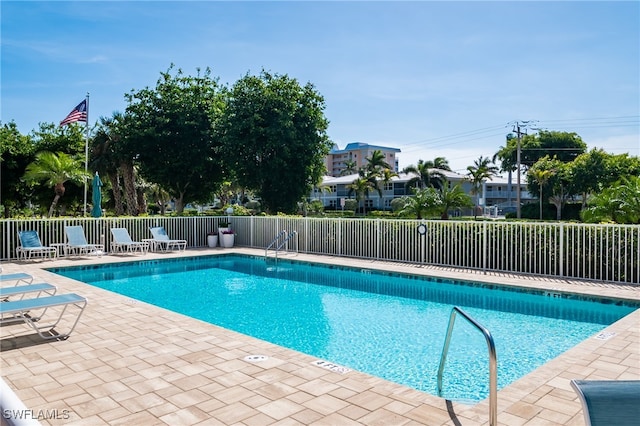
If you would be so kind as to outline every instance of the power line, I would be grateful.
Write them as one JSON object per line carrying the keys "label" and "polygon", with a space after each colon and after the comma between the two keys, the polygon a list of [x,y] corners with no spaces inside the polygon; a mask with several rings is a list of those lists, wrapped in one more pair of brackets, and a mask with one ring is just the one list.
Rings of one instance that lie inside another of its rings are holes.
{"label": "power line", "polygon": [[[634,127],[640,125],[640,115],[628,115],[630,116],[599,117],[568,119],[536,120],[530,123],[536,122],[538,130],[543,130],[542,127],[552,127],[563,130],[569,128],[576,132],[581,129],[592,128],[623,127]],[[499,125],[472,130],[438,137],[422,139],[422,140],[401,144],[405,147],[420,145],[416,150],[427,148],[436,148],[490,137],[503,136],[503,133],[495,133],[496,130],[504,130],[515,122],[511,122],[506,125]],[[548,123],[553,125],[549,126],[544,126]],[[404,152],[413,152],[411,149]],[[520,124],[526,124],[522,120]],[[479,136],[475,137],[469,138],[472,136]],[[494,133],[486,134],[490,132]]]}

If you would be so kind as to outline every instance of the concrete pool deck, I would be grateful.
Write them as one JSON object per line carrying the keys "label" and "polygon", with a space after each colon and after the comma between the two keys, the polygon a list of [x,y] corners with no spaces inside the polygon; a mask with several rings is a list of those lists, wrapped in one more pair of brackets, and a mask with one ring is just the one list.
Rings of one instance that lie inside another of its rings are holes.
{"label": "concrete pool deck", "polygon": [[[214,254],[237,253],[263,256],[264,250],[216,248],[141,255],[109,255],[101,257],[63,258],[54,261],[2,262],[3,273],[26,272],[34,276],[34,282],[47,282],[58,286],[58,293],[75,292],[88,298],[89,303],[76,329],[68,340],[45,342],[23,323],[0,327],[0,376],[43,424],[66,425],[371,425],[488,425],[488,400],[472,406],[455,403],[356,371],[340,374],[311,364],[316,358],[50,273],[43,268]],[[498,392],[498,423],[502,425],[584,425],[582,407],[569,383],[570,379],[640,379],[640,309],[605,329],[599,337],[593,336]],[[436,267],[300,254],[288,258],[465,280],[490,282],[640,301],[640,287],[454,270]],[[267,355],[267,360],[256,362],[244,360],[250,355]]]}

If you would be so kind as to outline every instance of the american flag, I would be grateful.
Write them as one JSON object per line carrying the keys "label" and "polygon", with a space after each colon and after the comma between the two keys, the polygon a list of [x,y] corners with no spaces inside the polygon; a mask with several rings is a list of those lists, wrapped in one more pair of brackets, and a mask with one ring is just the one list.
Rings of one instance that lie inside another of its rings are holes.
{"label": "american flag", "polygon": [[85,99],[72,110],[67,116],[67,117],[60,122],[60,127],[71,123],[80,121],[87,122],[87,100]]}

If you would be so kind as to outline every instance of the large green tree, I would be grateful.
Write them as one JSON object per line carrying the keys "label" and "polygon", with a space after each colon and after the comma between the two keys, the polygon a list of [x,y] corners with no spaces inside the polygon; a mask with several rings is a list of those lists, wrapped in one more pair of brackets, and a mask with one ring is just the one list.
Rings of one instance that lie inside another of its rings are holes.
{"label": "large green tree", "polygon": [[25,168],[35,158],[34,145],[31,139],[28,135],[22,135],[19,131],[15,122],[11,122],[0,125],[0,202],[4,208],[3,214],[5,218],[9,218],[13,214],[17,213],[17,210],[26,207],[26,202],[28,198],[29,189],[27,184],[22,178]]}
{"label": "large green tree", "polygon": [[[220,142],[216,135],[215,126],[224,108],[223,89],[208,69],[193,76],[186,75],[179,69],[174,74],[172,65],[158,80],[155,88],[147,88],[129,93],[125,97],[128,103],[124,116],[124,122],[121,129],[123,141],[123,157],[139,163],[141,175],[149,182],[158,184],[173,195],[176,205],[176,211],[182,212],[186,203],[191,202],[208,201],[223,181],[222,159],[220,151]],[[125,176],[125,181],[132,178]]]}
{"label": "large green tree", "polygon": [[271,213],[296,211],[298,202],[309,194],[313,186],[318,183],[325,171],[324,159],[332,145],[326,133],[328,122],[324,115],[325,101],[310,82],[301,87],[298,81],[285,75],[272,74],[263,70],[258,76],[246,75],[235,83],[230,91],[225,113],[220,128],[224,145],[224,157],[229,168],[235,172],[235,178],[240,186],[255,191],[266,211]]}
{"label": "large green tree", "polygon": [[118,113],[114,113],[112,117],[100,117],[94,132],[91,148],[91,155],[90,166],[91,170],[99,172],[101,176],[106,176],[110,184],[114,204],[115,214],[119,216],[124,214],[124,204],[122,200],[121,179],[122,174],[118,172],[122,161],[118,156],[118,145],[121,141],[121,136],[118,130],[118,125],[122,120],[122,114]]}
{"label": "large green tree", "polygon": [[[580,136],[575,133],[543,130],[536,134],[524,135],[521,139],[521,166],[523,170],[527,170],[541,158],[545,156],[554,157],[563,162],[570,162],[586,151],[587,147],[585,142],[583,142]],[[506,146],[500,148],[500,150],[495,154],[494,159],[501,161],[501,171],[515,171],[517,164],[517,138],[511,135],[507,140]]]}

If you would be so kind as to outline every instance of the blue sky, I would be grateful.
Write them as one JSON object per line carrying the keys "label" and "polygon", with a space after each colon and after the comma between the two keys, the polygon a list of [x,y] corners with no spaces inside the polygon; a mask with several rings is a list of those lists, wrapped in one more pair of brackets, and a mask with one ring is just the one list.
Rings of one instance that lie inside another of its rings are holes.
{"label": "blue sky", "polygon": [[490,157],[503,145],[514,121],[539,120],[530,127],[577,132],[590,147],[604,148],[608,153],[640,155],[640,2],[574,2],[457,2],[349,2],[81,1],[1,1],[1,122],[15,121],[23,134],[38,128],[38,122],[59,122],[90,92],[89,122],[125,109],[124,93],[155,85],[160,74],[173,63],[189,75],[209,66],[222,83],[231,85],[245,74],[257,74],[263,69],[295,78],[302,84],[310,81],[325,98],[330,137],[341,148],[353,141],[400,148],[400,167],[444,155],[455,170],[463,170],[481,155]]}

